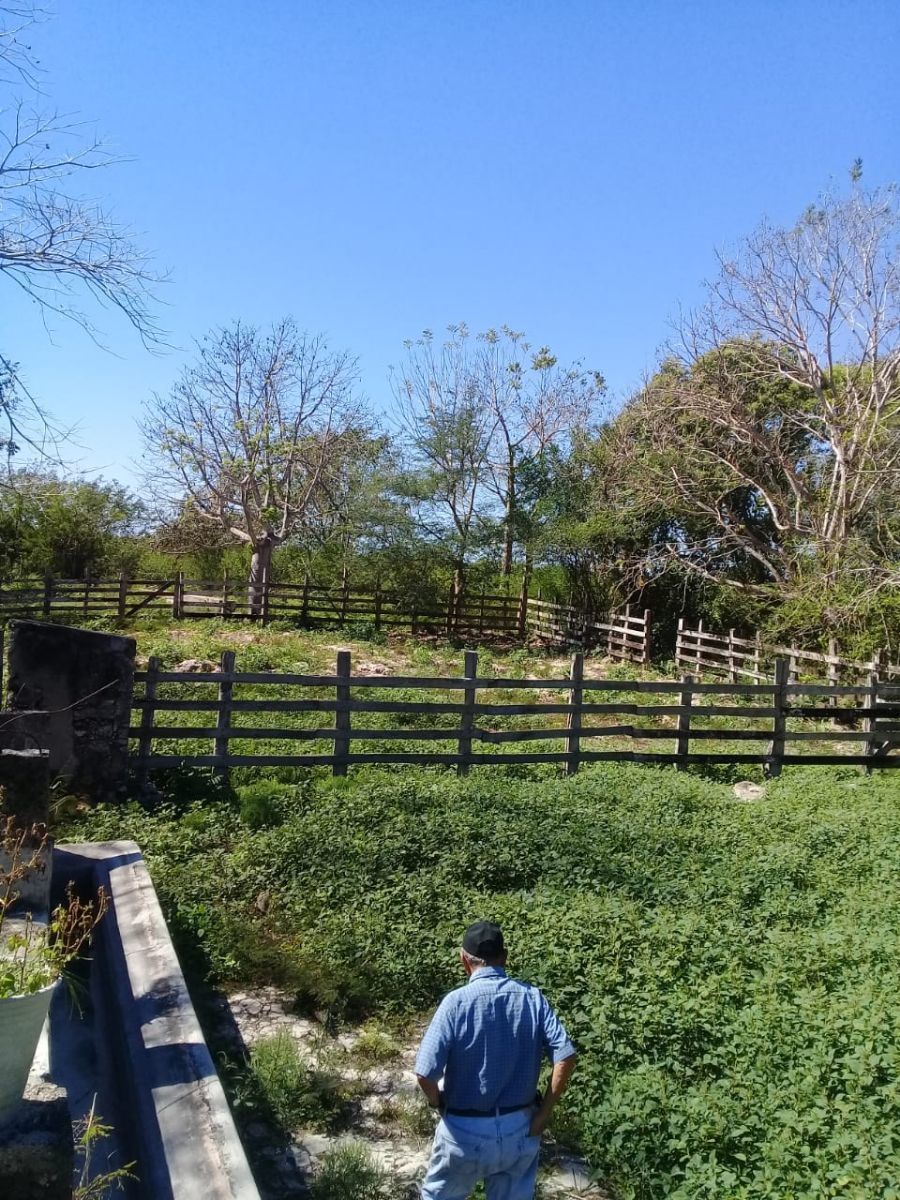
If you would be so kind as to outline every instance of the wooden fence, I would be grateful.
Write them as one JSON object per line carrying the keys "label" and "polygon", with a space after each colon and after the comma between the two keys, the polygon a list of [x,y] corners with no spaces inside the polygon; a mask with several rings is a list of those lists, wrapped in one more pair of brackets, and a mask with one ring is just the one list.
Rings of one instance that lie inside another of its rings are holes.
{"label": "wooden fence", "polygon": [[773,679],[777,660],[787,660],[789,681],[796,682],[801,678],[820,679],[835,685],[863,680],[874,674],[886,679],[900,677],[900,666],[885,662],[880,651],[869,661],[856,660],[840,656],[833,640],[827,653],[814,652],[791,646],[781,646],[764,642],[758,634],[752,638],[738,636],[733,628],[723,634],[705,630],[701,620],[695,629],[688,628],[682,618],[678,626],[675,660],[676,668],[722,675],[732,682],[744,677],[758,682]]}
{"label": "wooden fence", "polygon": [[[353,675],[350,651],[339,651],[334,675],[306,675],[236,671],[234,652],[224,652],[218,672],[165,672],[155,658],[136,677],[133,766],[140,780],[156,769],[201,765],[226,773],[233,767],[329,767],[338,776],[355,764],[444,765],[466,775],[473,765],[555,763],[574,774],[583,763],[612,760],[685,766],[693,763],[762,764],[773,777],[787,764],[853,764],[873,768],[900,766],[900,757],[890,753],[900,742],[900,688],[872,676],[865,687],[789,682],[787,660],[777,662],[775,682],[763,684],[697,682],[690,674],[677,681],[586,679],[582,653],[575,653],[567,679],[503,678],[478,674],[478,655],[466,651],[461,677],[397,677]],[[748,741],[764,744],[752,753],[742,749]],[[321,714],[334,714],[333,724],[321,724]],[[180,742],[166,753],[160,742]],[[717,752],[708,750],[710,742],[723,744]],[[384,743],[409,743],[392,750]]]}
{"label": "wooden fence", "polygon": [[141,613],[166,613],[175,619],[216,618],[293,622],[304,628],[364,623],[380,629],[409,629],[412,633],[433,632],[459,636],[501,636],[523,640],[530,633],[558,644],[604,649],[612,659],[649,664],[651,628],[650,612],[598,615],[530,596],[525,585],[517,594],[469,591],[450,595],[445,603],[426,603],[376,585],[369,588],[352,587],[346,572],[339,587],[319,585],[308,578],[301,584],[262,582],[250,594],[246,581],[226,575],[218,581],[190,580],[181,574],[165,579],[63,580],[50,578],[26,580],[0,587],[0,621],[14,617],[69,621],[106,617],[124,620]]}

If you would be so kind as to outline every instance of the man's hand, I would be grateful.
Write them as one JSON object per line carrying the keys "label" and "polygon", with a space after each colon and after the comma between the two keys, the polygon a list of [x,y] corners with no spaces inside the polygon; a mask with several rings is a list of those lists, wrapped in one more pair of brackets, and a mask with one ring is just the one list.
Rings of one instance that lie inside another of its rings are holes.
{"label": "man's hand", "polygon": [[440,1111],[442,1095],[438,1086],[437,1082],[431,1080],[426,1077],[417,1074],[416,1078],[419,1085],[425,1095],[430,1107]]}
{"label": "man's hand", "polygon": [[541,1103],[532,1119],[529,1130],[530,1135],[534,1137],[541,1136],[545,1129],[551,1113],[557,1102],[566,1090],[577,1060],[577,1056],[573,1055],[555,1064],[554,1063],[550,1082]]}

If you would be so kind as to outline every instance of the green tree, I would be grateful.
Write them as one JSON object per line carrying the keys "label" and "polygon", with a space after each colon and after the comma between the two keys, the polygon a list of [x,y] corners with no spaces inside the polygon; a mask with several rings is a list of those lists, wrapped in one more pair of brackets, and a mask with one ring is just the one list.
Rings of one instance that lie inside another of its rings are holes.
{"label": "green tree", "polygon": [[670,531],[644,548],[642,570],[652,578],[671,566],[757,596],[787,595],[813,572],[826,588],[853,576],[864,577],[868,588],[890,588],[899,580],[895,499],[900,480],[900,278],[898,193],[893,189],[866,193],[855,187],[847,197],[826,196],[787,230],[764,224],[729,257],[723,254],[704,309],[682,320],[680,349],[629,404],[615,424],[615,481],[621,503],[636,511],[663,511]]}
{"label": "green tree", "polygon": [[81,578],[86,575],[101,576],[127,567],[136,551],[131,539],[143,528],[144,512],[142,504],[123,487],[113,482],[65,479],[50,473],[21,470],[13,475],[11,488],[0,494],[0,528],[3,532],[4,573],[24,575],[49,574],[64,578]]}

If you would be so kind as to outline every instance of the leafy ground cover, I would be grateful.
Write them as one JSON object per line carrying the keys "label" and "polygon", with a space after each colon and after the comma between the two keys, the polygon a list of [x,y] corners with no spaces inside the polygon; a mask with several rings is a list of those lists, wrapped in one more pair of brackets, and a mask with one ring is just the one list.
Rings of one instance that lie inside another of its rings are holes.
{"label": "leafy ground cover", "polygon": [[358,771],[347,779],[260,777],[231,791],[200,775],[174,779],[167,799],[153,806],[60,813],[59,837],[134,837],[144,849],[179,949],[195,978],[280,984],[329,1026],[374,1015],[390,1020],[426,1013],[459,978],[453,950],[467,921],[489,915],[507,928],[515,973],[542,986],[559,1008],[582,1053],[578,1074],[556,1122],[556,1135],[580,1147],[621,1200],[710,1197],[739,1200],[900,1197],[900,960],[899,785],[891,776],[789,769],[756,804],[740,804],[726,785],[672,770],[609,765],[590,768],[574,779],[515,778],[507,770],[458,780],[445,772]]}

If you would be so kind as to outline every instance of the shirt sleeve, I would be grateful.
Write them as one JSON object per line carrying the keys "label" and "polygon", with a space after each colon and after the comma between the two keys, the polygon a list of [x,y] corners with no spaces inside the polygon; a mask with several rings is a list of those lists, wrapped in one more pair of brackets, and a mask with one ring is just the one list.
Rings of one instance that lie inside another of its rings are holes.
{"label": "shirt sleeve", "polygon": [[550,1061],[555,1064],[575,1055],[576,1050],[568,1035],[566,1030],[544,995],[541,995],[542,1009],[543,1041],[545,1050]]}
{"label": "shirt sleeve", "polygon": [[453,1034],[452,1019],[452,1003],[450,996],[446,996],[441,1002],[431,1021],[419,1047],[415,1064],[415,1074],[434,1081],[439,1080],[444,1073],[447,1063]]}

